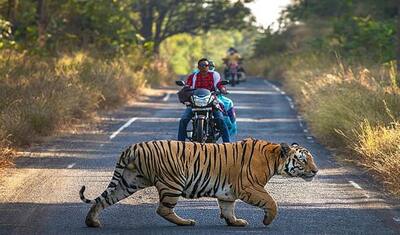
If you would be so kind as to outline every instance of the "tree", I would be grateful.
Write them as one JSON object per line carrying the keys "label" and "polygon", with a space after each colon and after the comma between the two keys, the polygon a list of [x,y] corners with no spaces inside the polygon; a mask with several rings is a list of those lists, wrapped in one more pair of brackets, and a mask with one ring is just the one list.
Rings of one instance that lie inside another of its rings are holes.
{"label": "tree", "polygon": [[38,0],[37,3],[37,11],[36,9],[37,14],[36,19],[37,17],[38,33],[38,44],[40,48],[46,47],[45,46],[47,38],[47,33],[48,17],[46,0]]}
{"label": "tree", "polygon": [[351,60],[364,63],[385,63],[396,59],[396,20],[398,0],[387,0],[383,1],[367,0],[342,0],[330,1],[308,0],[297,0],[295,4],[288,7],[283,16],[287,21],[286,29],[292,25],[300,25],[299,22],[307,28],[314,37],[307,38],[309,45],[318,47],[313,49],[333,51],[338,52],[345,57]]}
{"label": "tree", "polygon": [[242,1],[210,0],[206,1],[180,0],[165,0],[161,1],[155,0],[136,0],[130,5],[132,12],[131,23],[143,39],[142,43],[145,45],[150,45],[154,53],[158,55],[160,43],[167,38],[182,33],[187,33],[195,35],[201,32],[206,32],[212,29],[223,29],[240,28],[245,26],[254,20],[251,16],[250,10],[243,4],[253,0]]}
{"label": "tree", "polygon": [[9,22],[13,25],[17,24],[16,23],[16,18],[18,6],[18,0],[8,0],[7,13],[6,12]]}

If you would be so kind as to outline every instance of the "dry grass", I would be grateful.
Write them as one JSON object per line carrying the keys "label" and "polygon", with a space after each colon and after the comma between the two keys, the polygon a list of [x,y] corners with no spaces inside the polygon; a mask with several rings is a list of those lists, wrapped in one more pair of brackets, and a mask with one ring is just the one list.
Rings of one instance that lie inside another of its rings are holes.
{"label": "dry grass", "polygon": [[307,120],[313,133],[317,136],[320,141],[329,146],[343,151],[347,151],[348,155],[361,160],[363,166],[372,171],[377,178],[381,180],[394,195],[400,196],[400,185],[398,181],[400,177],[400,133],[399,129],[400,111],[400,89],[393,85],[393,66],[387,65],[370,69],[363,67],[350,67],[327,57],[301,56],[288,59],[284,76],[286,89],[294,95],[300,106],[301,111]]}
{"label": "dry grass", "polygon": [[10,147],[10,142],[5,139],[0,142],[0,169],[4,167],[14,166],[12,160],[15,155],[16,154],[14,149]]}
{"label": "dry grass", "polygon": [[379,125],[375,126],[370,124],[367,120],[360,124],[360,130],[355,134],[359,137],[351,142],[353,142],[353,149],[361,156],[360,159],[362,160],[361,164],[372,171],[383,183],[387,189],[396,195],[400,197],[400,189],[399,185],[400,173],[400,122],[395,122],[388,126]]}
{"label": "dry grass", "polygon": [[144,58],[140,52],[113,59],[96,59],[83,52],[56,58],[46,58],[28,55],[12,51],[2,51],[0,55],[0,141],[0,155],[6,156],[9,152],[10,146],[22,146],[30,144],[42,136],[47,136],[52,134],[60,128],[76,120],[92,118],[97,110],[114,107],[126,102],[131,98],[139,93],[141,89],[150,84],[158,84],[168,79],[173,78],[166,63],[160,60],[152,60]]}

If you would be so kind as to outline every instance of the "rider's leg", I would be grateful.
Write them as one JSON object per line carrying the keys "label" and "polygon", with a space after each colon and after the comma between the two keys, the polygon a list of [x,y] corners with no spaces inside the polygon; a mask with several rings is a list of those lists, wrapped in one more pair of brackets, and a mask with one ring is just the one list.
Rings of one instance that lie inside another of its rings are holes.
{"label": "rider's leg", "polygon": [[223,142],[230,142],[228,129],[226,123],[224,121],[223,115],[219,110],[215,110],[213,113],[214,117],[219,128],[221,132],[222,136]]}
{"label": "rider's leg", "polygon": [[192,117],[192,112],[191,108],[186,108],[186,109],[182,115],[180,121],[179,125],[178,138],[179,141],[185,141],[187,135],[186,130],[188,124]]}

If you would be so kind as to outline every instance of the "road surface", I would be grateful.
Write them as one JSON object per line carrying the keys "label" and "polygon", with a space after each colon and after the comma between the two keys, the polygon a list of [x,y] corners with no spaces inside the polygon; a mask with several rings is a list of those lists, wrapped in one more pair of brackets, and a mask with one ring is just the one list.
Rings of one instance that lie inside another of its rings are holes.
{"label": "road surface", "polygon": [[86,197],[91,198],[98,196],[108,184],[120,151],[132,143],[158,139],[175,139],[177,135],[178,119],[184,107],[177,102],[176,91],[174,87],[162,90],[164,96],[151,98],[103,115],[97,127],[78,134],[65,134],[32,148],[17,160],[15,168],[6,169],[1,175],[0,184],[0,234],[217,234],[394,234],[400,234],[400,207],[398,203],[381,193],[365,174],[356,170],[340,166],[309,132],[306,125],[297,112],[293,100],[278,87],[261,79],[252,79],[231,89],[229,97],[233,99],[237,109],[239,132],[238,139],[249,137],[264,139],[274,142],[298,143],[308,148],[313,154],[320,169],[316,178],[310,183],[298,178],[283,178],[276,175],[267,185],[267,189],[278,202],[279,212],[277,217],[270,226],[266,227],[262,224],[263,212],[258,208],[239,202],[236,206],[237,217],[247,219],[250,225],[244,228],[226,227],[224,220],[220,219],[218,206],[215,199],[207,198],[179,201],[176,210],[177,214],[185,218],[195,219],[198,223],[193,227],[178,227],[166,221],[155,213],[158,197],[153,187],[139,192],[118,204],[108,208],[101,214],[102,228],[87,228],[83,222],[90,205],[81,202],[77,193],[81,186],[86,185]]}

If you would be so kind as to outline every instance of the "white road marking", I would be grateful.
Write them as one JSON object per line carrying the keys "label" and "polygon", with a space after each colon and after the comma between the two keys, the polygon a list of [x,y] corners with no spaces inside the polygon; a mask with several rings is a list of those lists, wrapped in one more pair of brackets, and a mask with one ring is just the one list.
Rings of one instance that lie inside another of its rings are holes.
{"label": "white road marking", "polygon": [[236,121],[239,122],[259,122],[257,123],[264,122],[266,123],[271,122],[297,122],[298,120],[294,118],[263,118],[259,119],[249,118],[237,118]]}
{"label": "white road marking", "polygon": [[253,91],[237,90],[228,90],[229,94],[240,94],[257,95],[265,95],[276,94],[276,92],[272,91]]}
{"label": "white road marking", "polygon": [[116,136],[124,129],[130,125],[135,121],[138,119],[135,117],[134,117],[132,118],[122,126],[109,137],[110,140],[114,138]]}
{"label": "white road marking", "polygon": [[393,219],[394,221],[399,223],[400,221],[400,217],[393,217]]}
{"label": "white road marking", "polygon": [[352,186],[358,189],[362,189],[362,187],[353,181],[348,181]]}
{"label": "white road marking", "polygon": [[[111,136],[110,137],[114,138],[120,131],[128,126],[134,121],[139,122],[156,122],[158,123],[163,122],[163,123],[170,122],[177,122],[181,119],[179,118],[172,118],[152,117],[135,117],[133,121],[132,120],[133,119],[130,120],[122,127]],[[295,118],[237,118],[236,121],[239,122],[255,122],[259,123],[280,122],[295,122],[299,121]]]}
{"label": "white road marking", "polygon": [[[264,80],[264,83],[271,86],[278,92],[282,95],[284,95],[288,102],[291,109],[295,110],[295,108],[294,104],[293,99],[292,100],[289,96],[288,97],[284,91],[281,91],[281,89],[273,84],[272,84],[266,80]],[[304,128],[304,126],[302,122],[302,117],[298,115],[297,117],[299,122],[300,127],[303,128]],[[304,134],[310,132],[306,129],[303,129]],[[307,139],[312,140],[312,137],[307,137]]]}
{"label": "white road marking", "polygon": [[76,165],[76,163],[71,163],[73,164],[69,164],[67,167],[67,169],[70,169]]}
{"label": "white road marking", "polygon": [[[286,93],[279,88],[273,84],[269,83],[268,81],[264,80],[264,83],[271,86],[278,92],[282,95],[286,95]],[[290,107],[290,108],[294,110],[295,108],[294,109],[294,104],[291,98],[287,96],[284,97],[288,100]]]}
{"label": "white road marking", "polygon": [[103,147],[104,145],[105,144],[100,144],[100,147]]}
{"label": "white road marking", "polygon": [[306,137],[308,140],[312,140],[314,138],[312,136],[308,136]]}
{"label": "white road marking", "polygon": [[169,99],[170,95],[170,93],[167,93],[165,97],[164,96],[163,101],[167,101]]}
{"label": "white road marking", "polygon": [[264,83],[273,87],[276,91],[280,92],[280,87],[279,89],[276,85],[272,84],[266,80],[264,80]]}

